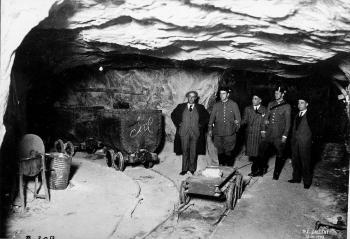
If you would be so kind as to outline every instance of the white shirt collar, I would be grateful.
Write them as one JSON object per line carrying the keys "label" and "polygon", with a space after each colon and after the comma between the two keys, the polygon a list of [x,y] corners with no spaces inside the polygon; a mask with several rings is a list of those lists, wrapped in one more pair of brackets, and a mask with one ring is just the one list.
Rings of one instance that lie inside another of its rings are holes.
{"label": "white shirt collar", "polygon": [[253,106],[254,110],[258,110],[260,108],[260,104],[256,106]]}
{"label": "white shirt collar", "polygon": [[192,104],[192,108],[194,108],[194,104],[187,103],[187,104],[188,110]]}
{"label": "white shirt collar", "polygon": [[302,116],[306,113],[307,109],[304,110],[299,112],[299,115]]}

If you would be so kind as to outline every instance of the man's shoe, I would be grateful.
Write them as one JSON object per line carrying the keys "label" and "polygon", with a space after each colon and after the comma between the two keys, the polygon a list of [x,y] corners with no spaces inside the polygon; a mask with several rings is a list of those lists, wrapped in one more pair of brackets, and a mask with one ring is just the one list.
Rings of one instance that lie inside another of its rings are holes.
{"label": "man's shoe", "polygon": [[256,177],[259,176],[263,176],[263,171],[261,170],[257,170],[257,171],[249,173],[248,176]]}
{"label": "man's shoe", "polygon": [[298,180],[292,179],[287,181],[290,183],[301,183],[301,180]]}
{"label": "man's shoe", "polygon": [[256,176],[256,172],[250,172],[248,175],[248,176],[255,177]]}
{"label": "man's shoe", "polygon": [[257,171],[255,175],[258,176],[263,177],[264,173],[264,171],[265,170],[261,169]]}
{"label": "man's shoe", "polygon": [[268,169],[268,167],[264,167],[262,170],[262,175],[266,174]]}
{"label": "man's shoe", "polygon": [[188,172],[183,171],[178,174],[183,175],[184,175]]}
{"label": "man's shoe", "polygon": [[311,185],[304,185],[304,189],[309,189]]}

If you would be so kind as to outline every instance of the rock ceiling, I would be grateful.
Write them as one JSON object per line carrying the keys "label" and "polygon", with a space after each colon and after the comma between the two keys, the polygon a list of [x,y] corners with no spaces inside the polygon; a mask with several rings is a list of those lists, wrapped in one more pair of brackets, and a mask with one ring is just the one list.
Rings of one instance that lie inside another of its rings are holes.
{"label": "rock ceiling", "polygon": [[[177,61],[193,60],[202,65],[207,66],[230,67],[245,62],[245,67],[269,63],[267,68],[272,66],[282,76],[286,71],[278,71],[279,67],[283,69],[316,63],[341,55],[349,58],[350,48],[350,0],[241,0],[237,1],[211,0],[112,0],[108,1],[92,0],[69,1],[65,0],[52,5],[48,18],[41,22],[27,37],[22,45],[26,46],[28,54],[40,55],[56,66],[57,72],[78,65],[112,61],[121,54],[142,55]],[[298,77],[299,73],[295,72],[291,77]]]}

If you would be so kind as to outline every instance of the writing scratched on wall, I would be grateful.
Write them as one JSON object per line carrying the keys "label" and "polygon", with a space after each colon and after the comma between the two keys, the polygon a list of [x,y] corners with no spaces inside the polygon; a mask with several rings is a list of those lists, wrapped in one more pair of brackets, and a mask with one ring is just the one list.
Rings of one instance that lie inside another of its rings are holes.
{"label": "writing scratched on wall", "polygon": [[153,122],[153,118],[151,117],[149,117],[147,121],[145,123],[141,123],[139,119],[140,117],[138,119],[137,126],[130,131],[130,137],[134,138],[141,134],[146,133],[152,133],[151,128],[150,128]]}

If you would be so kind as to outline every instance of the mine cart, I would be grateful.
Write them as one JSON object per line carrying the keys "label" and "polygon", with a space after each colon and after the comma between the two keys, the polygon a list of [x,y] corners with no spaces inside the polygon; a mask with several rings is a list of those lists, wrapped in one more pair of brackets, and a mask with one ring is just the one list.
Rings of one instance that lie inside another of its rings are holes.
{"label": "mine cart", "polygon": [[243,177],[236,168],[229,167],[223,166],[214,166],[212,167],[208,167],[204,170],[198,175],[189,177],[181,183],[179,195],[180,203],[185,204],[189,203],[191,196],[199,195],[220,198],[226,198],[226,204],[228,209],[233,209],[238,199],[240,199],[242,194],[243,188]]}
{"label": "mine cart", "polygon": [[86,151],[89,153],[94,153],[97,149],[102,147],[102,143],[100,140],[99,142],[100,134],[98,117],[99,115],[99,111],[105,108],[102,106],[97,106],[89,107],[78,106],[74,107],[65,107],[55,108],[55,114],[54,130],[55,128],[54,136],[56,140],[54,146],[57,152],[64,152],[72,156],[75,151],[79,150]]}
{"label": "mine cart", "polygon": [[106,153],[106,162],[109,167],[113,166],[117,170],[123,171],[126,164],[142,163],[147,168],[152,167],[157,159],[157,154],[154,153],[161,141],[162,133],[162,114],[161,110],[138,110],[114,109],[100,111],[100,127],[101,139],[103,143],[107,148]]}

